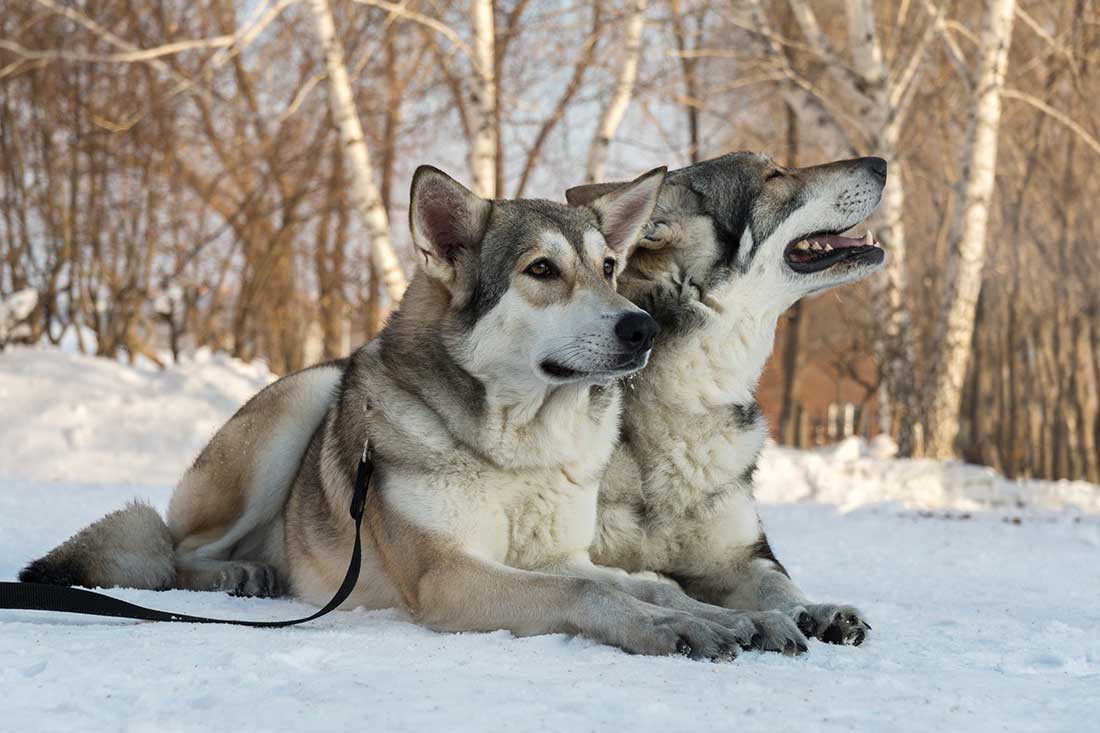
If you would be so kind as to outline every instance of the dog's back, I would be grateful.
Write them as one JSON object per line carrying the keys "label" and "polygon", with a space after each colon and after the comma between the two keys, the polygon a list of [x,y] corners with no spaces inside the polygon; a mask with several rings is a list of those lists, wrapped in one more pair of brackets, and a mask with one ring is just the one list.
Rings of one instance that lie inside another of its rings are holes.
{"label": "dog's back", "polygon": [[[30,563],[20,574],[20,581],[91,587],[123,586],[149,589],[184,588],[199,590],[225,590],[253,595],[274,595],[279,588],[275,576],[259,569],[261,563],[278,569],[282,564],[278,516],[310,440],[335,397],[346,360],[329,362],[283,377],[256,394],[223,425],[184,474],[172,495],[166,523],[150,505],[135,502],[97,521],[43,557]],[[228,559],[246,561],[243,566],[225,564]]]}

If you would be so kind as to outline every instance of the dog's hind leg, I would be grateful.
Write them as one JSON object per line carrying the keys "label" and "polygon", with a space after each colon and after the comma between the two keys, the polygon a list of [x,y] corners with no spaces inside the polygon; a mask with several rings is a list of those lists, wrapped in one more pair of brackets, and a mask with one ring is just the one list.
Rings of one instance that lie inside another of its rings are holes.
{"label": "dog's hind leg", "polygon": [[277,570],[281,562],[281,512],[313,433],[321,423],[336,394],[343,367],[340,362],[314,367],[282,378],[257,394],[220,429],[182,478],[171,498],[167,520],[176,544],[177,583],[184,588],[196,590],[220,590],[245,595],[276,595],[280,589]]}
{"label": "dog's hind leg", "polygon": [[217,560],[192,557],[176,560],[176,587],[189,590],[204,591],[222,591],[238,596],[275,597],[283,594],[283,585],[274,566],[262,563],[232,560]]}

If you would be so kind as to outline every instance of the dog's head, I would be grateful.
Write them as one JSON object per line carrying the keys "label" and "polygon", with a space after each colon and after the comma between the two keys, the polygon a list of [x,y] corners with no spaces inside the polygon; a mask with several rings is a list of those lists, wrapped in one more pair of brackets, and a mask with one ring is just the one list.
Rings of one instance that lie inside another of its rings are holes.
{"label": "dog's head", "polygon": [[[863,278],[883,266],[884,253],[870,233],[852,239],[841,235],[867,218],[878,204],[886,181],[887,163],[879,158],[862,158],[797,169],[782,168],[764,154],[736,153],[709,160],[669,173],[653,217],[644,230],[628,274],[650,284],[672,276],[701,290],[705,298],[720,305],[750,302],[758,307],[772,305],[782,310],[804,296]],[[614,191],[618,184],[591,184],[570,189],[566,194],[570,204],[579,205]]]}
{"label": "dog's head", "polygon": [[464,369],[480,379],[520,388],[576,382],[603,383],[645,366],[658,327],[652,318],[616,291],[617,280],[652,213],[666,172],[662,167],[577,208],[542,200],[483,200],[436,168],[421,166],[414,175],[410,207],[411,230],[423,272],[446,293],[450,349]]}

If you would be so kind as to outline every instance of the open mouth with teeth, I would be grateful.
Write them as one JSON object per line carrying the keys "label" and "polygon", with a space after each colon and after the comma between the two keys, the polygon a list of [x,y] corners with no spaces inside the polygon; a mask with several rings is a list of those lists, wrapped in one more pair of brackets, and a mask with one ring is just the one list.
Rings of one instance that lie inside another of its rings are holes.
{"label": "open mouth with teeth", "polygon": [[789,244],[784,252],[784,259],[791,269],[799,273],[810,273],[821,272],[843,263],[876,265],[883,261],[885,254],[869,229],[863,238],[853,238],[832,234],[820,233],[801,238]]}

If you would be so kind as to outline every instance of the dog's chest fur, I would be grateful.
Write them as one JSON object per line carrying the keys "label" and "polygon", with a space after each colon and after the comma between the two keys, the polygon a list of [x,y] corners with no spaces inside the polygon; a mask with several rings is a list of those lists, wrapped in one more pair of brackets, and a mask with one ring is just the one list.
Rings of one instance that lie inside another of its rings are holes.
{"label": "dog's chest fur", "polygon": [[[386,502],[414,525],[440,536],[452,539],[468,551],[519,568],[537,568],[563,556],[587,550],[594,535],[599,478],[610,457],[619,430],[620,394],[619,387],[562,386],[543,396],[533,395],[526,401],[500,401],[492,395],[474,430],[453,433],[441,420],[431,432],[437,451],[425,455],[406,471],[395,474],[386,484]],[[424,430],[427,416],[406,409],[402,414],[386,415],[393,427]]]}
{"label": "dog's chest fur", "polygon": [[735,319],[709,314],[702,326],[658,345],[649,366],[628,385],[624,400],[623,437],[601,487],[600,527],[593,553],[597,561],[637,569],[658,570],[673,573],[682,568],[699,569],[699,563],[715,557],[716,544],[724,547],[723,557],[748,552],[760,533],[752,492],[752,473],[768,431],[755,399],[756,382],[772,346],[776,318],[770,316]]}

